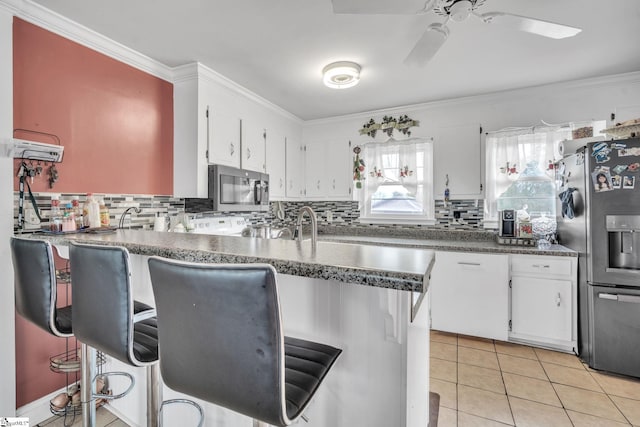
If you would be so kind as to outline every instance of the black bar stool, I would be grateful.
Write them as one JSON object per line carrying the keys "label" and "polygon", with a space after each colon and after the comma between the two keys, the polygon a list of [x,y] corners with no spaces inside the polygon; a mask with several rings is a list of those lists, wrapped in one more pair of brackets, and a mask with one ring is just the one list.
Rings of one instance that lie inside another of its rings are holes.
{"label": "black bar stool", "polygon": [[[154,427],[161,425],[162,387],[158,372],[158,342],[155,310],[150,306],[133,300],[130,278],[129,254],[126,248],[120,247],[79,244],[73,243],[70,248],[71,272],[74,284],[72,289],[73,307],[73,321],[75,336],[85,345],[103,352],[131,366],[147,368],[147,426]],[[203,422],[202,409],[194,402],[180,399],[163,402],[167,403],[190,403],[200,412],[200,426]],[[133,387],[133,377],[125,373],[114,373],[127,375],[131,380],[131,385],[125,392],[115,397],[121,397]],[[86,378],[82,381],[88,383],[93,376],[91,372],[86,372]],[[87,400],[105,395],[87,394]]]}
{"label": "black bar stool", "polygon": [[49,242],[40,240],[12,237],[10,242],[14,272],[15,300],[16,311],[23,317],[47,332],[58,337],[73,337],[71,313],[72,309],[71,304],[57,309],[57,284],[52,247]]}
{"label": "black bar stool", "polygon": [[301,415],[342,350],[327,345],[283,336],[275,269],[268,264],[196,264],[155,257],[150,257],[149,266],[158,316],[161,373],[165,382],[172,389],[230,409],[254,419],[254,426],[264,425],[287,426]]}

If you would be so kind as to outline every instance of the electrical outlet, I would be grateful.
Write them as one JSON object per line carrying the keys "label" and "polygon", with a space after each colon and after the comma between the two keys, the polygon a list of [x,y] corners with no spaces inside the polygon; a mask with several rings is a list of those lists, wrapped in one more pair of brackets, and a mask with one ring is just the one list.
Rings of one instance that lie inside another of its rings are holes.
{"label": "electrical outlet", "polygon": [[333,212],[329,210],[328,210],[326,211],[325,212],[326,220],[329,224],[330,223],[333,221]]}
{"label": "electrical outlet", "polygon": [[34,207],[24,207],[23,215],[24,215],[23,229],[27,230],[40,229],[40,221],[37,216]]}

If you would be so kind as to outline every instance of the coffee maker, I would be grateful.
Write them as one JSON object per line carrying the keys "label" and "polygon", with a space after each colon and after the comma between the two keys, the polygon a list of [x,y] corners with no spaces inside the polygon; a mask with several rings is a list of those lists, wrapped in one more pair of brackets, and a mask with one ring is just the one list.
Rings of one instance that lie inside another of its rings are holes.
{"label": "coffee maker", "polygon": [[500,237],[516,237],[516,214],[515,210],[503,210],[499,212],[499,229],[498,229]]}

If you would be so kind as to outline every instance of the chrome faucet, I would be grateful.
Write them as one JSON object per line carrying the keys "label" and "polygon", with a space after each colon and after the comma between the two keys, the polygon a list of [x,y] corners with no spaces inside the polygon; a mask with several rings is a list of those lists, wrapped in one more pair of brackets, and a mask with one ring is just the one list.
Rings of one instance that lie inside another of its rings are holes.
{"label": "chrome faucet", "polygon": [[313,209],[309,206],[303,206],[300,210],[297,219],[296,226],[296,230],[294,235],[294,239],[302,240],[303,229],[302,224],[303,218],[305,213],[309,214],[312,229],[311,234],[312,246],[315,248],[317,245],[317,216]]}
{"label": "chrome faucet", "polygon": [[119,221],[119,225],[118,228],[120,229],[124,228],[124,224],[126,215],[129,214],[132,209],[134,210],[136,214],[137,214],[141,213],[141,209],[139,207],[135,207],[131,206],[126,209],[121,216]]}

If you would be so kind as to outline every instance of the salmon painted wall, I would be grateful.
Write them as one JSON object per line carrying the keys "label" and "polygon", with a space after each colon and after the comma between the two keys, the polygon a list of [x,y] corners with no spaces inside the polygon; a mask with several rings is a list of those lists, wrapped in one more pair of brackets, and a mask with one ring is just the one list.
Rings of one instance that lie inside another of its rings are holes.
{"label": "salmon painted wall", "polygon": [[[57,165],[59,180],[51,190],[45,176],[34,180],[33,191],[110,193],[172,195],[173,188],[173,85],[167,82],[20,19],[14,17],[14,129],[25,129],[58,135],[65,148],[63,162]],[[51,138],[23,132],[14,132],[15,137],[42,142],[55,143]]]}
{"label": "salmon painted wall", "polygon": [[[63,162],[56,165],[60,177],[51,190],[45,175],[35,178],[32,187],[33,191],[65,192],[78,193],[82,192],[171,195],[173,190],[173,85],[15,17],[13,24],[14,90],[14,129],[20,128],[56,134],[65,148]],[[16,315],[16,404],[20,407],[63,387],[66,382],[65,375],[49,371],[49,357],[65,350],[65,340],[53,337]],[[15,132],[14,137],[55,144],[52,139],[25,132]],[[18,190],[17,178],[13,189]]]}

